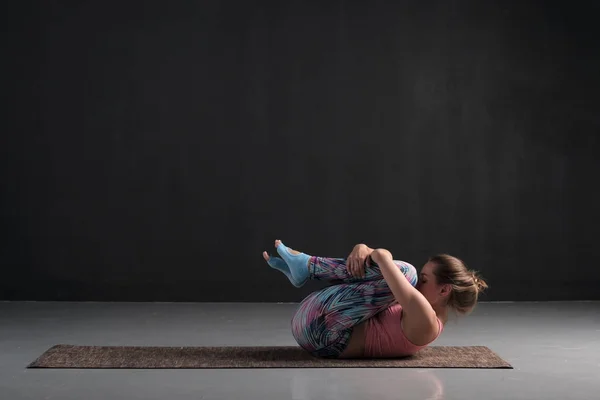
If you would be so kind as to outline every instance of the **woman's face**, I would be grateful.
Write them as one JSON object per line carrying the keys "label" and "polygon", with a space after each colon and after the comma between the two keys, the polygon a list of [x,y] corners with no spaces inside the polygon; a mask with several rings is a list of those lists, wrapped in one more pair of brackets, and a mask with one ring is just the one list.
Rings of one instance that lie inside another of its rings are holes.
{"label": "woman's face", "polygon": [[419,279],[416,288],[432,305],[437,303],[441,296],[442,289],[442,285],[438,285],[437,279],[434,273],[436,266],[433,262],[427,262],[423,267],[419,275]]}

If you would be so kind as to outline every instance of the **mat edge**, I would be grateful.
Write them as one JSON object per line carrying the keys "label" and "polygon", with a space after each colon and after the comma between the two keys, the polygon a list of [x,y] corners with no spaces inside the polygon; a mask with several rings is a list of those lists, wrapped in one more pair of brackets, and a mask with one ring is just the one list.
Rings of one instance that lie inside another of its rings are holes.
{"label": "mat edge", "polygon": [[292,366],[288,367],[283,366],[273,367],[237,367],[233,366],[223,367],[146,367],[142,368],[136,367],[60,367],[43,366],[41,362],[46,355],[54,350],[61,348],[144,348],[177,349],[189,348],[196,349],[220,349],[224,348],[243,349],[259,349],[264,348],[287,349],[303,349],[299,346],[288,345],[286,346],[157,346],[123,345],[119,346],[101,345],[77,345],[60,343],[52,346],[45,351],[37,358],[32,362],[26,366],[26,369],[97,369],[101,370],[108,369],[134,369],[138,370],[153,369],[175,370],[178,369],[281,369],[322,369],[326,368],[335,369],[378,368],[387,369],[391,368],[398,369],[469,369],[485,369],[489,370],[494,369],[504,369],[515,370],[514,366],[489,347],[480,345],[462,346],[440,345],[429,346],[428,348],[475,348],[487,350],[504,363],[504,365],[489,367],[453,367],[423,366],[417,367],[405,366],[354,366],[350,363],[345,366],[330,366],[330,365],[303,367]]}

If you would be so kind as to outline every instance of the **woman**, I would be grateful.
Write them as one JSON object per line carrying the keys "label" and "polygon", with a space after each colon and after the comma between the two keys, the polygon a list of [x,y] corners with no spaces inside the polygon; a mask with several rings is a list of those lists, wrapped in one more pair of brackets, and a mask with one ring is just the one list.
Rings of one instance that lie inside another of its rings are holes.
{"label": "woman", "polygon": [[444,254],[431,257],[423,267],[419,277],[412,264],[395,260],[390,252],[384,249],[372,249],[363,244],[356,245],[348,259],[316,257],[287,248],[281,241],[275,240],[275,246],[281,258],[271,257],[264,251],[263,256],[270,266],[284,273],[295,287],[301,287],[309,279],[329,281],[332,285],[311,294],[302,301],[292,320],[292,333],[300,346],[315,356],[329,358],[389,358],[409,356],[430,344],[440,335],[448,318],[448,310],[453,309],[462,314],[468,314],[476,304],[480,292],[487,288],[487,284],[457,258]]}

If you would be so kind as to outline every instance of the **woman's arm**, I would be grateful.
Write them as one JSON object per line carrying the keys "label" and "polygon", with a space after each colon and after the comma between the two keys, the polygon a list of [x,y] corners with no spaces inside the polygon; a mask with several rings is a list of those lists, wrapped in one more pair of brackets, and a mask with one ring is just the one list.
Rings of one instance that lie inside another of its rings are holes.
{"label": "woman's arm", "polygon": [[410,284],[404,275],[393,261],[392,255],[388,250],[382,249],[376,249],[371,255],[372,259],[377,263],[385,280],[398,303],[402,306],[403,312],[403,329],[411,341],[415,338],[422,338],[425,343],[429,343],[429,339],[437,335],[439,327],[436,313],[427,299],[416,289]]}

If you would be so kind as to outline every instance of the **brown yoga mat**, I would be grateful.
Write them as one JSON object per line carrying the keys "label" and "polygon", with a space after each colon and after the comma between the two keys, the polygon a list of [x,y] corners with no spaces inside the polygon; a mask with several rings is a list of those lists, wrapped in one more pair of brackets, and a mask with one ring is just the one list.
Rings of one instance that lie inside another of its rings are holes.
{"label": "brown yoga mat", "polygon": [[422,350],[414,356],[398,359],[327,359],[315,358],[299,347],[289,346],[265,347],[134,347],[55,345],[27,367],[29,368],[114,368],[157,369],[178,369],[182,368],[211,369],[236,368],[504,368],[512,369],[512,366],[488,348],[483,346],[454,347],[450,346],[432,346]]}

